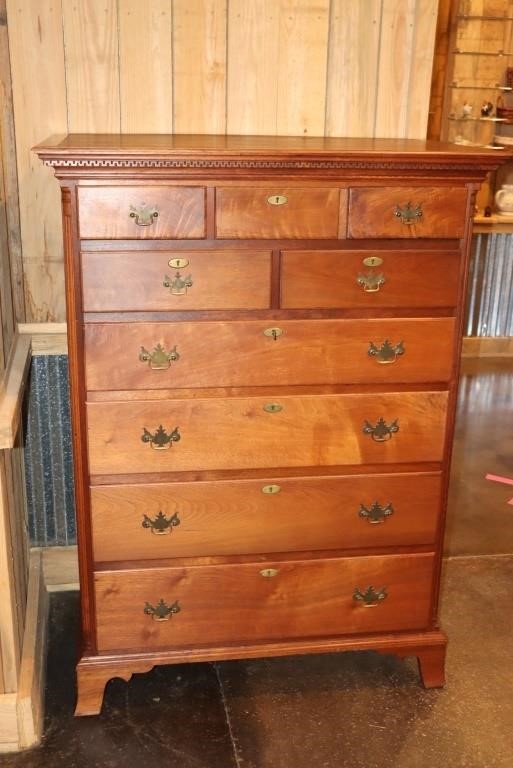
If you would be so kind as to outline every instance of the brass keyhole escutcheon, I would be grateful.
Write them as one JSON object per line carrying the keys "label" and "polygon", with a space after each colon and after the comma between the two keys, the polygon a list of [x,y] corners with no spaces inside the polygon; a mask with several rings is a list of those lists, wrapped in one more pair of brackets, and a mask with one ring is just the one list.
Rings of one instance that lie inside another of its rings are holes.
{"label": "brass keyhole escutcheon", "polygon": [[268,205],[269,204],[275,206],[280,206],[285,204],[288,202],[288,198],[284,195],[272,195],[267,198]]}
{"label": "brass keyhole escutcheon", "polygon": [[283,406],[277,403],[268,403],[263,406],[264,411],[268,413],[277,413],[282,411],[283,410]]}
{"label": "brass keyhole escutcheon", "polygon": [[375,267],[380,266],[383,264],[383,260],[381,257],[375,256],[370,256],[363,259],[363,264],[368,267]]}
{"label": "brass keyhole escutcheon", "polygon": [[188,266],[189,264],[189,260],[185,258],[173,258],[168,261],[168,265],[173,268],[176,269],[182,269]]}
{"label": "brass keyhole escutcheon", "polygon": [[277,340],[284,333],[283,329],[282,329],[278,327],[272,327],[265,329],[263,332],[264,336],[265,336],[274,340]]}
{"label": "brass keyhole escutcheon", "polygon": [[281,486],[275,484],[271,484],[262,487],[262,491],[264,494],[273,495],[278,494],[281,490]]}
{"label": "brass keyhole escutcheon", "polygon": [[276,576],[279,572],[279,570],[274,568],[267,568],[260,570],[260,575],[264,577],[265,578],[271,578]]}

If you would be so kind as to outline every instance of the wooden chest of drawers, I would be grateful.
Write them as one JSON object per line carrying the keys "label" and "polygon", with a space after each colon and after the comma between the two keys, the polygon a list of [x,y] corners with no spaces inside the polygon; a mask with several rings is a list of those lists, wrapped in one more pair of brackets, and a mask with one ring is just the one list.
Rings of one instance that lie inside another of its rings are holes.
{"label": "wooden chest of drawers", "polygon": [[41,158],[54,168],[62,186],[73,423],[82,602],[83,646],[78,668],[78,715],[99,712],[106,680],[173,662],[359,649],[417,656],[425,686],[443,685],[446,640],[436,620],[444,514],[454,417],[471,210],[480,181],[498,162],[493,152],[409,141],[161,136],[71,136],[36,148]]}

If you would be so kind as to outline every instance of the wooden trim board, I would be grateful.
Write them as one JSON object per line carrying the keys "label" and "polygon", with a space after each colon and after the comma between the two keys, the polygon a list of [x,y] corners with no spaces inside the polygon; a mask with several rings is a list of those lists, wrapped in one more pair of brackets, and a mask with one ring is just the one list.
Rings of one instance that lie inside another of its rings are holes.
{"label": "wooden trim board", "polygon": [[23,396],[28,375],[31,356],[31,336],[17,334],[14,340],[11,354],[9,359],[0,393],[0,449],[8,449],[13,448],[20,420]]}
{"label": "wooden trim board", "polygon": [[44,716],[44,701],[48,614],[48,594],[44,583],[42,550],[32,549],[30,556],[28,592],[19,687],[17,693],[0,694],[0,752],[14,751],[32,746],[38,743],[41,739]]}

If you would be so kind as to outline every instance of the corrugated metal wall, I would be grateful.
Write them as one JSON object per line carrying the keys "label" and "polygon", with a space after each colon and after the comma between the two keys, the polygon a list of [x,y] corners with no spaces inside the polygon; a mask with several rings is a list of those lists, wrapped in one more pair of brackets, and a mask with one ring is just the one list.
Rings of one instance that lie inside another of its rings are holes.
{"label": "corrugated metal wall", "polygon": [[469,290],[466,322],[464,328],[465,335],[483,337],[513,336],[513,236],[508,234],[479,234],[474,239],[469,278]]}

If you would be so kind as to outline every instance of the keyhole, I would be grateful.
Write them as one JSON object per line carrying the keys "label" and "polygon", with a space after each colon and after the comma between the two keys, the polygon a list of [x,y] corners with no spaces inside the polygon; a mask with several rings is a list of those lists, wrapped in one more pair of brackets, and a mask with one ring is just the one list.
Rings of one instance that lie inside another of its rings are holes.
{"label": "keyhole", "polygon": [[273,329],[272,332],[272,338],[275,340],[277,340],[278,335],[276,329]]}

